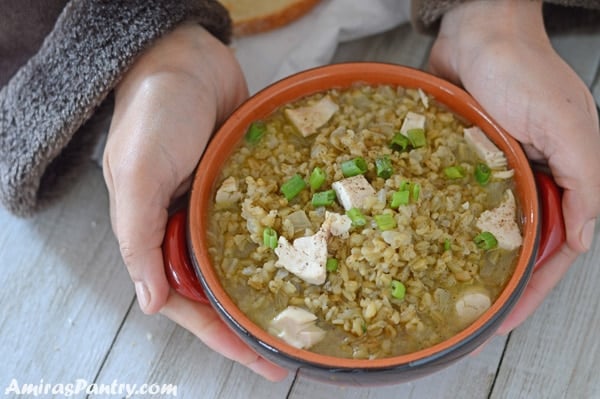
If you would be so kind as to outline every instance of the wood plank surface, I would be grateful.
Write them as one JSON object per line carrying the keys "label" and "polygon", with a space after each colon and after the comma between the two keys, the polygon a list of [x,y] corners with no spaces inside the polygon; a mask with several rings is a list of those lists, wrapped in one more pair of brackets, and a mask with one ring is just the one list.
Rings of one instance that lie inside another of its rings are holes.
{"label": "wood plank surface", "polygon": [[20,383],[38,384],[42,381],[71,383],[78,379],[93,381],[103,360],[108,352],[134,295],[131,283],[122,263],[108,222],[106,192],[98,167],[88,162],[77,183],[62,201],[31,219],[17,219],[0,208],[0,255],[2,270],[0,277],[0,302],[2,311],[0,315],[0,388],[5,389],[14,378]]}

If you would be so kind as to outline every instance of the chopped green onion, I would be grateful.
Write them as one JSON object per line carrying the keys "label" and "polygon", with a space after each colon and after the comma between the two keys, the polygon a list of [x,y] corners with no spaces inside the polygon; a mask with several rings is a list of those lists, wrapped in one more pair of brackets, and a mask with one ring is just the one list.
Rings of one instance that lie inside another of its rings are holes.
{"label": "chopped green onion", "polygon": [[296,174],[285,183],[281,186],[280,191],[286,198],[289,201],[294,198],[306,187],[306,183],[300,175]]}
{"label": "chopped green onion", "polygon": [[334,258],[328,258],[326,262],[326,270],[329,272],[336,272],[338,268],[338,260]]}
{"label": "chopped green onion", "polygon": [[401,191],[397,191],[392,194],[392,200],[390,206],[393,208],[397,208],[401,205],[406,205],[409,203],[410,193],[408,190],[403,190]]}
{"label": "chopped green onion", "polygon": [[265,246],[269,248],[274,249],[278,246],[278,237],[277,232],[272,228],[268,227],[263,230],[263,242]]}
{"label": "chopped green onion", "polygon": [[444,251],[447,251],[451,249],[451,243],[450,239],[445,239],[443,249],[444,247]]}
{"label": "chopped green onion", "polygon": [[451,166],[444,169],[444,172],[447,177],[452,179],[456,179],[463,178],[464,176],[464,172],[461,166]]}
{"label": "chopped green onion", "polygon": [[402,282],[396,280],[392,280],[391,284],[392,292],[392,296],[397,299],[401,300],[405,298],[406,288]]}
{"label": "chopped green onion", "polygon": [[489,182],[491,175],[491,170],[487,165],[482,163],[478,163],[475,168],[474,175],[476,180],[480,185],[484,186]]}
{"label": "chopped green onion", "polygon": [[258,143],[266,131],[266,125],[262,122],[253,122],[250,126],[245,136],[246,141],[250,143],[250,144],[254,144]]}
{"label": "chopped green onion", "polygon": [[410,186],[410,182],[408,181],[403,181],[400,183],[399,190],[400,191],[408,191]]}
{"label": "chopped green onion", "polygon": [[393,215],[388,213],[385,214],[375,215],[374,218],[377,225],[379,229],[383,231],[390,230],[396,227],[397,226],[396,221]]}
{"label": "chopped green onion", "polygon": [[367,170],[367,163],[362,157],[358,157],[353,159],[342,162],[341,166],[342,174],[346,177],[350,177],[365,173]]}
{"label": "chopped green onion", "polygon": [[323,184],[325,182],[326,178],[325,172],[320,168],[319,167],[315,167],[312,172],[309,178],[309,184],[312,190],[316,190],[320,188]]}
{"label": "chopped green onion", "polygon": [[388,156],[386,155],[384,156],[376,159],[376,163],[375,161],[376,166],[377,176],[383,178],[383,179],[387,179],[392,176],[393,170],[392,165],[390,160]]}
{"label": "chopped green onion", "polygon": [[415,182],[412,186],[412,198],[414,202],[418,201],[420,193],[421,188],[420,184],[416,183]]}
{"label": "chopped green onion", "polygon": [[366,223],[366,219],[362,212],[357,208],[350,208],[346,213],[346,214],[351,220],[353,226],[364,226]]}
{"label": "chopped green onion", "polygon": [[475,244],[481,249],[488,250],[492,249],[496,247],[498,243],[497,240],[493,234],[487,231],[484,231],[476,236],[474,239]]}
{"label": "chopped green onion", "polygon": [[396,133],[393,137],[390,146],[393,150],[401,152],[407,149],[407,148],[409,144],[409,139],[401,133]]}
{"label": "chopped green onion", "polygon": [[334,190],[329,190],[321,192],[315,193],[314,192],[312,199],[312,204],[314,207],[325,206],[333,204],[336,198],[336,194]]}
{"label": "chopped green onion", "polygon": [[406,132],[409,141],[414,148],[418,148],[422,147],[426,145],[426,139],[424,130],[420,128],[414,128],[416,129],[411,129]]}

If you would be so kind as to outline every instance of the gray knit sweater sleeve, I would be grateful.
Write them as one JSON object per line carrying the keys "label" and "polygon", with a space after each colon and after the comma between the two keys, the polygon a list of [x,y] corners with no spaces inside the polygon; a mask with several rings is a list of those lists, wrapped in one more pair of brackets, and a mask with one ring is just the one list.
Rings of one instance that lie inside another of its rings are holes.
{"label": "gray knit sweater sleeve", "polygon": [[[473,0],[412,0],[411,8],[413,25],[418,31],[433,34],[437,30],[440,20],[444,13],[458,4]],[[552,6],[573,7],[591,10],[600,10],[600,0],[545,0],[545,6]],[[573,15],[566,15],[562,9],[559,15],[554,15],[555,13],[550,17],[550,21],[546,17],[546,24],[553,26],[561,26],[569,23],[569,21],[560,21],[560,19],[570,19],[571,25],[575,24],[581,24],[581,18],[583,14],[577,15],[575,19]],[[595,12],[594,15],[589,15],[585,16],[590,26],[597,25],[599,20],[600,12]]]}
{"label": "gray knit sweater sleeve", "polygon": [[86,122],[115,86],[124,72],[141,52],[156,39],[183,21],[196,21],[224,42],[229,42],[231,25],[227,11],[215,0],[71,0],[64,9],[51,33],[46,38],[40,49],[12,78],[0,91],[0,200],[7,209],[18,215],[29,215],[37,208],[40,183],[48,167],[67,145],[81,126]]}

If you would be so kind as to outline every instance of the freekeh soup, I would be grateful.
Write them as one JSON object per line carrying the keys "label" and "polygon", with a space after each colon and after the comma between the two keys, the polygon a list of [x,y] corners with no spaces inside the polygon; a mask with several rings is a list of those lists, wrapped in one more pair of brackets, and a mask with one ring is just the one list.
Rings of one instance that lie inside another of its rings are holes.
{"label": "freekeh soup", "polygon": [[258,325],[292,345],[322,354],[359,359],[380,358],[410,353],[436,344],[463,330],[491,306],[512,273],[521,244],[520,215],[514,192],[513,170],[508,169],[504,155],[477,127],[470,126],[421,90],[379,85],[358,85],[345,89],[334,89],[311,95],[281,107],[268,117],[251,125],[244,139],[222,169],[208,223],[209,252],[225,290],[244,313]]}

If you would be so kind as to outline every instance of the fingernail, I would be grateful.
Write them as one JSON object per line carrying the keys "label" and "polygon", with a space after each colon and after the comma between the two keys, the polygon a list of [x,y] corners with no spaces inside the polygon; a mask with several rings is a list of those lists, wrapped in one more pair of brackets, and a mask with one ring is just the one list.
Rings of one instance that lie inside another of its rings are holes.
{"label": "fingernail", "polygon": [[149,291],[144,283],[140,281],[136,282],[135,283],[135,289],[138,301],[139,304],[143,311],[148,306],[150,299]]}
{"label": "fingernail", "polygon": [[587,251],[591,247],[594,236],[594,233],[596,221],[595,219],[590,219],[592,220],[587,221],[583,228],[581,232],[580,239],[583,246]]}

